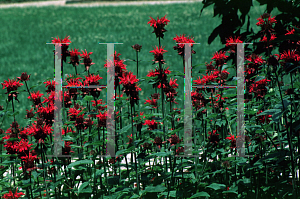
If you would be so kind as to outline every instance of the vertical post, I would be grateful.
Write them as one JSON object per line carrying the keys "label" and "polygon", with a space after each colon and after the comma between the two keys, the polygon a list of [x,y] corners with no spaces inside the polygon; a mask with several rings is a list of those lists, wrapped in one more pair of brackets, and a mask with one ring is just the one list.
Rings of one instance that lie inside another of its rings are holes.
{"label": "vertical post", "polygon": [[[63,145],[62,136],[62,116],[61,112],[62,104],[62,72],[61,63],[62,65],[61,58],[61,48],[62,44],[69,44],[67,43],[55,43],[55,48],[54,63],[55,69],[54,67],[55,85],[55,90],[54,111],[54,140],[53,138],[54,144],[54,155],[47,155],[47,157],[71,157],[71,155],[62,155],[62,149]],[[53,43],[45,43],[48,44],[52,44],[53,46]]]}
{"label": "vertical post", "polygon": [[185,53],[185,68],[184,85],[185,83],[184,92],[184,156],[188,157],[192,155],[192,113],[191,92],[191,73],[192,69],[191,64],[191,44],[185,43],[184,51]]}
{"label": "vertical post", "polygon": [[111,157],[115,157],[115,124],[114,119],[115,121],[114,115],[114,111],[115,105],[114,107],[115,99],[114,100],[115,92],[115,76],[114,55],[114,44],[112,43],[108,43],[110,44],[107,44],[107,91],[107,106],[108,110],[107,115],[107,122],[106,120],[108,134],[107,135],[107,150],[109,154]]}

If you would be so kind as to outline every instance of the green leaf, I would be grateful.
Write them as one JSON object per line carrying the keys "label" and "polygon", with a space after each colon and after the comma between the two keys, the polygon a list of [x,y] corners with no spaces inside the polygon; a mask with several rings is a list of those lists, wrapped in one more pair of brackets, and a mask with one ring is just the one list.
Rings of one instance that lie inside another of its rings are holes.
{"label": "green leaf", "polygon": [[86,164],[93,164],[93,161],[91,160],[80,160],[75,162],[74,162],[70,164],[69,164],[67,168],[71,168],[79,165]]}
{"label": "green leaf", "polygon": [[257,76],[255,80],[255,82],[259,81],[266,78],[265,76]]}
{"label": "green leaf", "polygon": [[157,153],[152,154],[158,156],[160,157],[164,157],[172,155],[171,154],[171,152],[159,152]]}
{"label": "green leaf", "polygon": [[[87,190],[82,190],[89,185],[89,182],[85,182],[81,184],[78,190],[78,194],[81,193],[88,193],[86,192]],[[90,190],[88,190],[88,191],[89,191]],[[91,193],[91,192],[90,191],[90,193]]]}
{"label": "green leaf", "polygon": [[166,190],[167,188],[161,185],[156,185],[158,186],[147,186],[145,190],[145,192],[152,192],[150,193],[158,192],[162,192]]}
{"label": "green leaf", "polygon": [[206,192],[199,192],[195,194],[191,197],[189,198],[193,199],[191,198],[205,197],[210,197],[210,195]]}
{"label": "green leaf", "polygon": [[213,183],[210,185],[206,187],[208,187],[214,189],[214,190],[225,189],[226,185],[222,184]]}
{"label": "green leaf", "polygon": [[83,99],[86,101],[90,101],[94,100],[93,96],[86,95]]}
{"label": "green leaf", "polygon": [[135,199],[141,197],[138,195],[134,195],[129,198],[131,199]]}
{"label": "green leaf", "polygon": [[37,177],[42,174],[40,173],[35,172],[37,171],[32,171],[32,175],[33,175],[35,181],[37,181]]}

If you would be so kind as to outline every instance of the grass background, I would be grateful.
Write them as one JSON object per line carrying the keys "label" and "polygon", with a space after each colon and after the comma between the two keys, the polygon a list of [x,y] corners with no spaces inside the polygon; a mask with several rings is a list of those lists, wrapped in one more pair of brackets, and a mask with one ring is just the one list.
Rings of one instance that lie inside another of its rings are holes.
{"label": "grass background", "polygon": [[[210,46],[206,41],[213,29],[220,24],[221,20],[213,17],[213,6],[205,10],[200,18],[200,11],[202,7],[201,2],[192,3],[161,5],[106,7],[77,8],[73,7],[33,7],[1,9],[0,16],[2,23],[0,27],[0,64],[1,68],[0,81],[16,78],[24,71],[31,75],[29,87],[54,76],[53,46],[44,44],[52,41],[52,37],[63,37],[70,35],[71,44],[69,49],[75,48],[92,52],[91,58],[95,64],[89,69],[92,74],[103,68],[106,58],[106,46],[97,43],[119,42],[124,45],[115,45],[115,50],[121,54],[120,59],[126,59],[127,69],[136,75],[136,64],[128,59],[135,59],[135,52],[130,46],[137,43],[143,46],[139,56],[141,62],[139,66],[139,77],[145,77],[148,71],[157,65],[152,65],[153,54],[149,53],[158,42],[152,28],[148,23],[150,15],[154,18],[166,15],[170,22],[166,27],[167,31],[161,43],[168,52],[164,54],[166,65],[172,71],[183,72],[182,59],[173,48],[175,44],[174,37],[183,33],[194,37],[194,41],[201,44],[194,47],[196,53],[193,57],[193,65],[209,62],[214,52],[223,47],[218,37]],[[27,99],[28,95],[26,91],[19,94],[20,103],[15,103],[17,109],[20,113],[16,118],[21,127],[27,125],[25,119],[26,109],[30,109],[31,102]],[[264,8],[257,5],[251,11],[251,25],[257,32],[259,28],[255,26],[256,19],[264,12]],[[143,81],[141,85],[142,91],[141,96],[142,102],[154,92],[152,86]],[[0,105],[6,107],[6,90],[1,90]],[[64,64],[64,74],[74,73],[73,67],[69,64]],[[183,78],[179,78],[178,96],[183,96]],[[13,119],[4,119],[2,129],[6,130]],[[179,97],[175,100],[179,103],[178,107],[183,108],[183,97]],[[100,84],[106,84],[106,73],[98,73],[103,79]],[[45,94],[44,85],[36,87],[32,91],[40,90]],[[193,77],[199,76],[198,71],[193,71]],[[84,66],[78,67],[78,72],[83,72]],[[10,103],[7,108],[12,108]],[[25,85],[20,89],[26,89]]]}

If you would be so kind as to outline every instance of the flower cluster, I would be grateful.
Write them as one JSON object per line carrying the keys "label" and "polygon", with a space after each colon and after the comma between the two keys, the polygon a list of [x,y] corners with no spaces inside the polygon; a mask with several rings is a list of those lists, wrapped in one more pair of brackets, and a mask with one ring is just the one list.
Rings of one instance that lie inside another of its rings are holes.
{"label": "flower cluster", "polygon": [[262,80],[255,82],[254,83],[250,85],[249,89],[249,93],[254,93],[256,98],[262,99],[266,94],[267,90],[266,85],[267,87],[267,82],[268,82],[271,80],[263,79]]}
{"label": "flower cluster", "polygon": [[122,77],[119,77],[120,81],[120,84],[122,84],[124,89],[123,90],[126,94],[126,95],[130,97],[130,101],[131,105],[137,104],[138,99],[139,101],[138,92],[142,90],[136,83],[140,80],[136,79],[136,76],[131,72],[125,72]]}
{"label": "flower cluster", "polygon": [[165,16],[159,19],[159,17],[157,17],[157,20],[156,20],[151,17],[150,16],[151,20],[147,23],[151,25],[149,26],[153,26],[154,30],[152,33],[155,33],[157,38],[164,38],[164,32],[168,31],[164,28],[168,23],[169,22],[171,21],[166,18],[166,14]]}
{"label": "flower cluster", "polygon": [[[192,43],[195,43],[193,39],[195,38],[190,38],[189,36],[187,37],[186,38],[184,33],[183,35],[179,35],[181,36],[175,35],[177,36],[172,39],[175,40],[176,43],[180,43],[173,47],[174,50],[177,50],[179,56],[183,57],[185,56],[184,53],[184,48],[185,44],[183,43],[191,43],[191,48],[193,45]],[[193,49],[191,53],[194,54],[196,53]]]}
{"label": "flower cluster", "polygon": [[71,43],[70,38],[69,40],[69,36],[67,36],[63,39],[61,39],[58,37],[53,39],[52,42],[54,44],[58,43],[62,43],[61,48],[62,55],[61,59],[65,62],[66,62],[66,57],[70,56],[70,52],[68,50],[69,44],[67,43]]}

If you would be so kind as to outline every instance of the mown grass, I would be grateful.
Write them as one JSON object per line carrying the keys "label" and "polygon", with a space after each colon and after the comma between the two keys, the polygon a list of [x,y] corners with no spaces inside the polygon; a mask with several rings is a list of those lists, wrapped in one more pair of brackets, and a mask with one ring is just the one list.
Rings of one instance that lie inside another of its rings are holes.
{"label": "mown grass", "polygon": [[[52,38],[57,36],[62,37],[69,35],[72,42],[69,48],[77,48],[94,53],[90,56],[96,64],[91,67],[90,72],[95,73],[102,68],[106,59],[106,46],[97,43],[119,42],[124,45],[115,45],[115,50],[121,54],[121,59],[126,59],[127,69],[136,74],[136,64],[128,59],[135,59],[135,52],[130,46],[137,43],[143,46],[138,58],[142,61],[139,66],[139,78],[146,76],[148,71],[154,67],[152,63],[153,55],[149,51],[153,50],[153,46],[158,45],[158,41],[152,32],[153,28],[148,24],[149,16],[155,17],[167,15],[170,22],[166,27],[167,31],[161,43],[168,52],[164,54],[167,66],[173,71],[183,72],[182,60],[173,49],[175,36],[183,33],[194,37],[194,41],[201,44],[194,47],[196,53],[193,57],[193,65],[209,62],[214,52],[223,47],[218,38],[209,46],[207,40],[213,29],[220,23],[219,19],[213,17],[213,9],[206,9],[199,18],[202,3],[196,3],[176,4],[164,5],[105,7],[77,8],[73,7],[33,7],[1,9],[0,18],[3,19],[0,28],[0,60],[1,68],[0,81],[14,78],[25,72],[31,74],[30,87],[45,79],[53,77],[53,45],[46,45],[47,42],[51,42]],[[27,99],[28,93],[19,93],[20,104],[16,103],[16,110],[21,112],[16,118],[21,126],[25,126],[25,113],[32,103]],[[143,82],[141,86],[142,90],[141,99],[145,99],[154,92],[153,86]],[[255,20],[263,11],[264,7],[256,7],[252,14],[252,25],[255,29]],[[64,64],[64,74],[74,73],[73,67],[69,64]],[[1,90],[1,100],[0,105],[6,107],[6,100],[5,90]],[[178,96],[183,96],[183,77],[177,81],[180,86]],[[6,130],[13,119],[4,120],[4,126],[0,127]],[[183,108],[183,97],[179,97],[175,100],[179,103],[178,107]],[[100,84],[106,84],[106,73],[99,73],[104,78]],[[44,85],[33,89],[33,91],[40,90],[44,92]],[[83,72],[84,68],[82,64],[78,71]],[[198,76],[197,71],[193,71],[193,76]],[[21,89],[26,89],[24,84]],[[105,90],[102,95],[105,96]]]}

